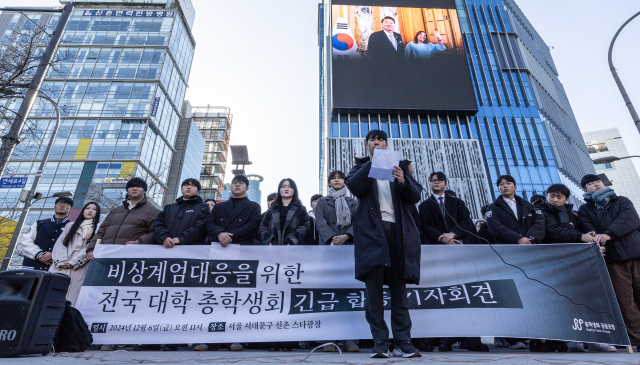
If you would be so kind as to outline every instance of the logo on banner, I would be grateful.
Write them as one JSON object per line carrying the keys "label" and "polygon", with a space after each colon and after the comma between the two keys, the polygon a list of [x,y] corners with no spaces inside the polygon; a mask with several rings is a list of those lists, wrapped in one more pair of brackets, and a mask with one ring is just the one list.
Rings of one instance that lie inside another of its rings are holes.
{"label": "logo on banner", "polygon": [[578,330],[582,331],[582,326],[584,322],[582,319],[580,319],[574,318],[574,325],[572,327],[573,330]]}

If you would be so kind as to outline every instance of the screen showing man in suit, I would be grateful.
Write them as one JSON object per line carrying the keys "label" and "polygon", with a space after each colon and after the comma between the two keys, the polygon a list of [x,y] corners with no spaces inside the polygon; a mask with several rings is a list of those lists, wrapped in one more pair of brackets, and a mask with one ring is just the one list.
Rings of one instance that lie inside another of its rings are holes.
{"label": "screen showing man in suit", "polygon": [[[334,108],[455,110],[477,111],[477,107],[467,61],[460,23],[454,0],[333,0],[331,10],[332,90]],[[384,92],[379,91],[384,86]]]}

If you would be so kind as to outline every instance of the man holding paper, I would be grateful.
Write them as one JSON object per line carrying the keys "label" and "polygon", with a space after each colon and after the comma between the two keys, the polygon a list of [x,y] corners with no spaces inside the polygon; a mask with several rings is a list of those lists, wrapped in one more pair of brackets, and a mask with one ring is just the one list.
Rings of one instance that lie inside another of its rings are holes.
{"label": "man holding paper", "polygon": [[411,161],[401,160],[398,151],[387,151],[387,134],[381,130],[371,130],[366,137],[366,146],[369,156],[355,159],[355,165],[348,174],[346,184],[350,191],[359,201],[353,224],[354,234],[355,278],[365,283],[366,291],[365,314],[370,327],[375,344],[371,357],[382,358],[389,358],[389,331],[384,319],[383,294],[383,285],[388,285],[391,299],[391,323],[395,348],[394,355],[405,357],[421,357],[420,353],[411,343],[411,324],[406,293],[406,283],[418,284],[420,276],[420,234],[409,207],[419,202],[422,188],[412,175],[413,165]]}

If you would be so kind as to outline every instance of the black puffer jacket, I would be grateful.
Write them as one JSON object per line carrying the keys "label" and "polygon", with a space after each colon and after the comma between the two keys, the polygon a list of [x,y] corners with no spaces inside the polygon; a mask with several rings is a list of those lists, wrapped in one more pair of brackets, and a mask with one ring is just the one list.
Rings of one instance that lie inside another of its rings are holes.
{"label": "black puffer jacket", "polygon": [[[370,157],[356,159],[356,164],[349,173],[346,180],[346,184],[352,194],[359,199],[358,205],[353,223],[354,235],[355,279],[362,281],[374,268],[391,266],[390,254],[382,225],[382,219],[378,197],[378,189],[376,179],[368,177],[371,167]],[[417,212],[415,206],[420,200],[422,187],[411,175],[412,170],[411,161],[402,160],[399,167],[404,171],[405,185],[398,184],[397,180],[390,184],[394,211],[397,236],[395,241],[402,250],[405,276],[405,282],[412,284],[419,284],[420,274],[421,242],[420,232],[416,224],[414,216]]]}
{"label": "black puffer jacket", "polygon": [[572,211],[574,205],[568,204],[565,205],[570,222],[568,223],[561,223],[558,210],[545,201],[534,206],[541,211],[545,218],[545,237],[542,243],[578,243],[582,242],[582,234],[579,230],[581,226],[576,212]]}
{"label": "black puffer jacket", "polygon": [[545,222],[542,212],[527,201],[516,195],[515,197],[519,218],[514,215],[512,210],[501,195],[487,208],[486,218],[489,231],[494,238],[497,244],[518,244],[518,240],[523,237],[529,238],[537,243],[541,243],[545,236],[544,224]]}
{"label": "black puffer jacket", "polygon": [[207,219],[210,213],[208,204],[204,203],[200,196],[195,196],[188,200],[184,200],[182,196],[176,199],[176,203],[166,205],[163,210],[159,213],[154,222],[153,231],[155,241],[160,244],[168,237],[179,238],[180,244],[187,245],[203,245],[206,237],[206,225]]}
{"label": "black puffer jacket", "polygon": [[604,209],[597,209],[593,203],[589,203],[582,205],[579,209],[579,218],[582,225],[582,230],[586,232],[594,231],[599,234],[608,234],[612,239],[606,243],[606,250],[605,261],[623,261],[640,257],[640,218],[632,203],[628,198],[621,196],[613,195],[607,205]]}

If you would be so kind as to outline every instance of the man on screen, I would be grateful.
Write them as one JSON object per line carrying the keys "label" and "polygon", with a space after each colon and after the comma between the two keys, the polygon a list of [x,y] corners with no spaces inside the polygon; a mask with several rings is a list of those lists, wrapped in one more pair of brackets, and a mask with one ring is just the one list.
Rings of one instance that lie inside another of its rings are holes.
{"label": "man on screen", "polygon": [[367,47],[369,56],[375,61],[392,62],[404,60],[405,48],[401,35],[393,31],[395,26],[395,20],[392,16],[387,16],[382,19],[382,26],[383,30],[372,33],[369,38]]}

